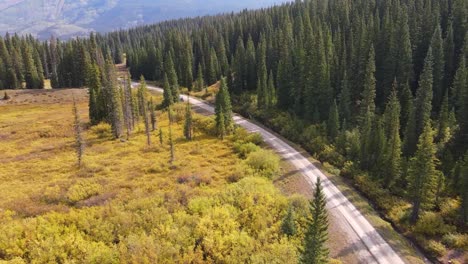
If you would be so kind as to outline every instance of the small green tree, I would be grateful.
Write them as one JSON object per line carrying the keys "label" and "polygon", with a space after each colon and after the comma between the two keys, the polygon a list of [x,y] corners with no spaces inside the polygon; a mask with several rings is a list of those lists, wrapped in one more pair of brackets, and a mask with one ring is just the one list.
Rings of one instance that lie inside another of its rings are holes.
{"label": "small green tree", "polygon": [[288,209],[287,213],[282,222],[282,224],[281,228],[283,233],[289,237],[295,235],[297,231],[296,229],[295,222],[294,223],[295,219],[294,212],[292,206],[289,206]]}
{"label": "small green tree", "polygon": [[311,215],[308,221],[308,226],[304,240],[304,247],[301,253],[300,262],[310,264],[323,264],[328,263],[328,258],[329,250],[327,249],[325,244],[328,239],[328,219],[326,207],[326,200],[321,183],[320,178],[318,178],[316,184],[314,195],[314,199],[310,203],[310,211]]}
{"label": "small green tree", "polygon": [[205,85],[204,82],[202,68],[201,64],[199,64],[198,67],[197,79],[196,80],[195,91],[201,91],[203,90]]}
{"label": "small green tree", "polygon": [[184,131],[184,135],[187,140],[192,140],[193,133],[192,120],[192,113],[191,106],[189,100],[187,102],[185,117]]}
{"label": "small green tree", "polygon": [[81,122],[76,102],[75,97],[73,97],[73,110],[72,108],[74,119],[74,124],[73,124],[75,135],[75,147],[77,158],[77,164],[80,169],[82,165],[82,159],[84,151],[84,141],[82,136],[81,123]]}
{"label": "small green tree", "polygon": [[336,100],[334,100],[332,106],[331,104],[330,111],[328,117],[327,127],[328,137],[333,140],[338,136],[339,130],[340,129],[339,122],[339,115]]}
{"label": "small green tree", "polygon": [[435,155],[436,153],[436,149],[434,144],[433,133],[430,123],[427,123],[420,137],[415,156],[411,159],[409,171],[409,192],[410,198],[413,204],[413,207],[411,215],[411,223],[416,223],[419,217],[420,210],[430,208],[433,204],[435,198],[436,180],[438,171],[436,169],[436,165],[438,161]]}
{"label": "small green tree", "polygon": [[151,97],[149,104],[150,118],[151,123],[152,131],[155,131],[157,128],[157,120],[155,107],[153,102],[153,98]]}
{"label": "small green tree", "polygon": [[163,87],[164,92],[163,93],[163,105],[166,107],[168,107],[174,103],[172,92],[168,79],[167,74],[164,74]]}
{"label": "small green tree", "polygon": [[147,92],[147,88],[145,80],[143,76],[141,76],[140,81],[140,85],[138,89],[138,100],[140,108],[140,113],[144,120],[145,129],[145,133],[147,138],[147,145],[150,146],[151,144],[150,126],[149,122],[147,104],[146,94]]}

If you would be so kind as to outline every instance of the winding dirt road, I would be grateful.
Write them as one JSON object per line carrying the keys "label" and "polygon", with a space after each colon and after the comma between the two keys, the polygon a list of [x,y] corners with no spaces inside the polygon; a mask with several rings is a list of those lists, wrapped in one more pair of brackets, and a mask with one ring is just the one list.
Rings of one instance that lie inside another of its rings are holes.
{"label": "winding dirt road", "polygon": [[[378,232],[360,212],[322,172],[318,169],[305,157],[291,146],[267,130],[238,115],[234,115],[234,122],[249,131],[261,134],[265,142],[271,146],[281,157],[287,160],[299,171],[303,174],[312,187],[319,177],[322,181],[324,192],[327,198],[327,204],[330,216],[334,218],[333,220],[339,221],[339,226],[346,234],[350,243],[350,247],[361,263],[398,264],[406,263],[403,260],[383,238]],[[190,97],[190,103],[195,107],[214,115],[214,107],[196,98]],[[162,93],[163,89],[148,85],[148,89]],[[179,96],[185,101],[189,99],[188,95]],[[133,83],[133,85],[138,85],[138,83]]]}

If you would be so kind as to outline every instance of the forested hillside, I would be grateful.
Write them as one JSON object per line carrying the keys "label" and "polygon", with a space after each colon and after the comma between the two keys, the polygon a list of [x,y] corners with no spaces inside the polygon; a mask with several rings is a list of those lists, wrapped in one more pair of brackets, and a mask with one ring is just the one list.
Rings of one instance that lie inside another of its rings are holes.
{"label": "forested hillside", "polygon": [[[347,178],[403,233],[415,240],[427,251],[437,257],[447,255],[446,249],[467,252],[468,196],[468,71],[466,67],[468,56],[468,3],[464,0],[387,0],[377,1],[309,0],[256,11],[247,11],[237,14],[172,21],[62,43],[53,39],[46,43],[9,36],[0,40],[0,78],[4,88],[20,87],[23,80],[28,88],[41,88],[32,81],[45,76],[52,79],[53,87],[74,87],[89,84],[89,69],[104,68],[104,57],[112,57],[116,63],[123,62],[124,54],[133,79],[143,77],[161,83],[173,97],[180,92],[179,85],[193,91],[199,91],[225,77],[231,94],[233,108],[239,112],[255,117],[290,140],[297,142],[322,161],[335,166],[334,171]],[[103,52],[102,56],[96,56],[97,49]]]}

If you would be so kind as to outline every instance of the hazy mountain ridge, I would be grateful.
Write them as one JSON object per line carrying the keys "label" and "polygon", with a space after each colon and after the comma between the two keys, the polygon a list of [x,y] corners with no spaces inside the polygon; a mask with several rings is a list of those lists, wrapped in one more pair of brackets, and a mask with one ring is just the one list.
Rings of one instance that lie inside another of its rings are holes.
{"label": "hazy mountain ridge", "polygon": [[29,34],[43,39],[53,35],[65,38],[69,37],[86,35],[93,30],[101,32],[124,28],[176,18],[213,14],[231,11],[236,11],[246,8],[257,8],[267,6],[284,1],[274,0],[264,0],[252,1],[248,0],[230,1],[202,0],[175,0],[171,1],[165,0],[154,1],[150,0],[137,0],[131,1],[123,0],[17,0],[7,0],[0,3],[0,34],[10,33]]}

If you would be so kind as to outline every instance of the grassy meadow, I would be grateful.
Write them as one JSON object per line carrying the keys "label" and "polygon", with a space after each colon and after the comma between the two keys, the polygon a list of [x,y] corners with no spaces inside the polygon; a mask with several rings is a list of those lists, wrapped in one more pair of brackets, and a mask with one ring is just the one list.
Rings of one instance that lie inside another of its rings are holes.
{"label": "grassy meadow", "polygon": [[[267,263],[290,263],[297,258],[305,225],[308,203],[303,196],[293,195],[287,198],[271,183],[280,171],[273,165],[274,170],[265,170],[263,165],[280,162],[275,155],[258,147],[258,138],[238,129],[234,135],[223,141],[211,135],[212,119],[195,115],[195,139],[187,142],[183,137],[183,120],[185,105],[175,107],[176,122],[173,127],[173,137],[175,141],[175,162],[170,164],[170,154],[167,113],[158,111],[158,129],[152,133],[152,147],[147,146],[142,123],[127,140],[112,140],[109,125],[88,126],[87,91],[74,89],[83,126],[86,145],[83,166],[78,169],[75,156],[71,92],[66,90],[42,92],[33,95],[11,92],[12,102],[0,105],[0,262],[21,263]],[[295,210],[296,235],[289,237],[282,233],[281,225],[289,206]],[[159,128],[163,131],[162,145],[159,138]],[[161,102],[160,96],[155,96],[156,101]]]}

